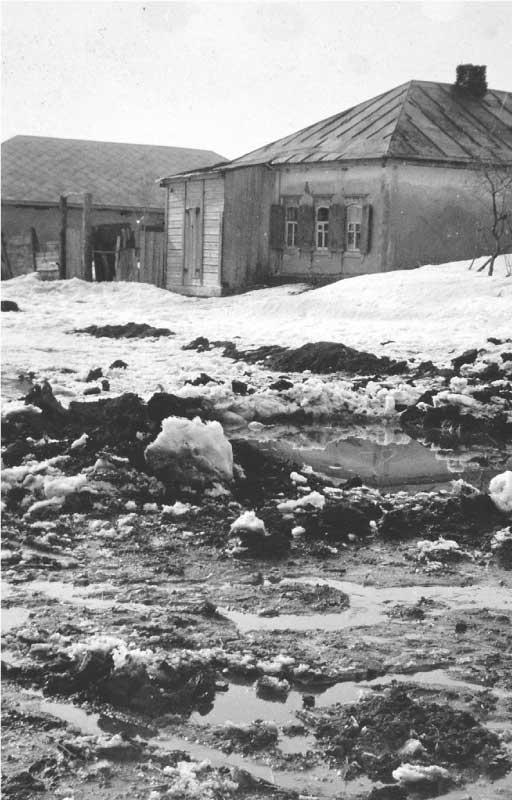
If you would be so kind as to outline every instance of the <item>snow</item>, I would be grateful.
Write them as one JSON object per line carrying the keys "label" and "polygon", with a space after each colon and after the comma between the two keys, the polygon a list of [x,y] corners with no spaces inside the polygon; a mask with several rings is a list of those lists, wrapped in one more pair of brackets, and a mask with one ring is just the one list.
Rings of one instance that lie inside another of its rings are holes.
{"label": "snow", "polygon": [[306,477],[294,471],[293,470],[290,474],[290,479],[293,483],[298,484],[307,484],[308,481]]}
{"label": "snow", "polygon": [[87,433],[83,433],[80,437],[73,441],[70,446],[70,450],[78,450],[84,448],[86,444],[89,437]]}
{"label": "snow", "polygon": [[87,476],[83,474],[72,476],[46,477],[44,483],[44,491],[45,495],[48,499],[55,498],[62,498],[85,487],[88,481]]}
{"label": "snow", "polygon": [[435,782],[449,779],[450,775],[447,770],[437,765],[427,766],[405,763],[392,772],[393,778],[401,784],[412,784],[425,781]]}
{"label": "snow", "polygon": [[441,535],[437,541],[422,540],[417,542],[417,546],[419,550],[419,558],[427,558],[434,556],[452,554],[462,554],[458,543],[454,540],[444,539]]}
{"label": "snow", "polygon": [[291,499],[278,504],[277,509],[283,513],[288,513],[296,511],[298,509],[300,510],[310,508],[315,508],[319,510],[323,509],[326,501],[324,495],[317,491],[314,491],[296,500]]}
{"label": "snow", "polygon": [[221,424],[216,421],[203,423],[199,417],[192,420],[172,416],[163,420],[161,431],[153,443],[144,450],[146,459],[153,469],[161,469],[169,466],[177,468],[178,462],[186,462],[186,470],[190,474],[191,469],[199,475],[214,477],[224,482],[233,480],[233,456],[231,444],[224,434]]}
{"label": "snow", "polygon": [[[412,358],[447,363],[452,356],[472,347],[485,347],[487,336],[508,337],[512,315],[512,281],[505,277],[504,264],[499,261],[494,278],[468,269],[468,261],[350,278],[319,289],[302,292],[297,285],[258,290],[226,298],[189,298],[142,283],[88,283],[75,278],[65,281],[40,281],[34,273],[3,282],[3,297],[18,302],[24,313],[2,316],[4,375],[12,380],[21,372],[35,371],[39,381],[43,376],[61,385],[61,401],[68,404],[71,391],[81,396],[86,385],[82,378],[92,365],[100,365],[110,381],[113,394],[131,390],[147,398],[161,385],[168,391],[183,388],[185,380],[205,371],[217,380],[239,378],[258,387],[263,371],[255,366],[245,375],[248,366],[222,357],[219,349],[208,352],[181,351],[181,347],[201,334],[212,341],[239,338],[239,347],[278,344],[295,347],[310,341],[329,340],[397,358]],[[174,329],[176,336],[135,340],[97,338],[70,331],[107,320],[111,325],[136,321]],[[281,402],[279,394],[269,391],[265,399],[238,398],[242,407],[252,410],[252,419],[265,419]],[[321,388],[329,385],[313,377],[304,390],[293,387],[288,400],[313,406],[323,403]],[[109,364],[123,358],[129,368],[109,370]],[[220,387],[210,383],[198,392],[207,395]],[[78,372],[66,376],[64,384],[61,368],[74,367]],[[385,396],[380,403],[391,409],[391,400]],[[196,387],[186,386],[187,395]]]}
{"label": "snow", "polygon": [[230,528],[230,533],[234,533],[241,530],[246,531],[266,533],[264,521],[257,517],[253,509],[242,513],[232,524]]}
{"label": "snow", "polygon": [[507,546],[512,544],[512,528],[511,526],[498,530],[494,535],[491,541],[491,549],[494,551],[498,551]]}
{"label": "snow", "polygon": [[489,488],[489,494],[496,507],[501,511],[508,514],[512,514],[512,471],[508,470],[496,476],[490,481]]}
{"label": "snow", "polygon": [[167,514],[174,517],[179,517],[184,516],[190,513],[198,510],[198,507],[193,505],[189,503],[184,503],[180,501],[176,501],[173,505],[163,505],[161,510],[163,514]]}

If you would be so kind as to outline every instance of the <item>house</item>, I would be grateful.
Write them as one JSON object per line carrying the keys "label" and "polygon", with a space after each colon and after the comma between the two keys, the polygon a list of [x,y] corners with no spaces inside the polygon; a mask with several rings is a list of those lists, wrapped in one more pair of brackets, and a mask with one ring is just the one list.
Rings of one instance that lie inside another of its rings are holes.
{"label": "house", "polygon": [[463,259],[489,252],[489,210],[492,203],[482,173],[483,164],[492,163],[508,169],[512,163],[512,96],[502,91],[486,90],[485,67],[459,66],[456,85],[414,80],[223,165],[174,175],[160,181],[167,191],[166,248],[166,287],[184,294],[212,296],[239,291],[263,283],[305,280],[329,281],[351,276]]}
{"label": "house", "polygon": [[90,193],[92,202],[90,221],[96,237],[93,248],[100,256],[106,253],[109,257],[120,234],[126,243],[137,234],[141,220],[147,228],[163,229],[164,215],[164,196],[157,182],[162,174],[200,168],[219,163],[223,157],[210,151],[186,148],[104,142],[29,136],[16,136],[2,143],[2,240],[12,275],[34,270],[35,262],[47,256],[59,258],[59,239],[62,221],[59,200],[62,195],[67,198],[68,260],[68,276],[80,274],[80,257],[83,193]]}

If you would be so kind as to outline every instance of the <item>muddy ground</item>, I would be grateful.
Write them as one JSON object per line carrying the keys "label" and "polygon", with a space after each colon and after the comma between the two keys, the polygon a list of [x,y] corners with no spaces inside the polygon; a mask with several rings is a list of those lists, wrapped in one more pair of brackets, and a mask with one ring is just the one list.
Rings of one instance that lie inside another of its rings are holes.
{"label": "muddy ground", "polygon": [[[134,395],[63,408],[45,383],[29,389],[25,407],[4,421],[5,500],[2,565],[3,793],[11,798],[129,798],[326,797],[383,800],[430,798],[512,798],[512,577],[508,511],[498,507],[486,491],[490,478],[511,468],[510,383],[508,373],[481,371],[471,379],[474,393],[495,401],[479,415],[458,405],[433,406],[431,401],[476,353],[443,374],[428,364],[415,376],[424,391],[420,399],[381,425],[395,433],[382,459],[375,461],[375,429],[345,415],[336,451],[318,434],[341,421],[325,418],[313,435],[306,420],[295,419],[283,435],[281,418],[269,422],[264,442],[253,430],[230,435],[236,467],[234,481],[224,492],[210,491],[202,479],[184,486],[179,474],[149,470],[143,454],[168,414],[216,419],[215,404],[157,393],[147,404]],[[230,528],[249,509],[265,524],[265,533]],[[75,491],[52,495],[43,481],[77,480]],[[374,442],[358,461],[336,461],[339,451],[352,455],[359,441]],[[393,475],[386,466],[401,446],[410,448]],[[316,470],[303,468],[307,443],[315,443]],[[412,468],[434,452],[442,471]],[[284,390],[299,377],[274,373]],[[464,465],[455,473],[444,466],[457,460]],[[365,458],[373,468],[364,476]]]}

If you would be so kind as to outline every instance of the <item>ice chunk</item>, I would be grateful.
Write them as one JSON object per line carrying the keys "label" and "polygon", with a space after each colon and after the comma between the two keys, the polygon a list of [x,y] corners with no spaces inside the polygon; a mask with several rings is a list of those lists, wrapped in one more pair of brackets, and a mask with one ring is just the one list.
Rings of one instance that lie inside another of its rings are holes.
{"label": "ice chunk", "polygon": [[146,460],[153,469],[158,470],[172,469],[174,478],[182,482],[216,480],[222,483],[230,482],[233,478],[233,456],[231,444],[224,434],[221,424],[217,421],[203,422],[198,416],[192,420],[172,416],[163,420],[161,431],[153,443],[148,446],[145,451]]}
{"label": "ice chunk", "polygon": [[234,533],[241,530],[266,533],[264,521],[257,517],[254,511],[244,511],[238,519],[233,522],[230,528],[230,533]]}
{"label": "ice chunk", "polygon": [[508,514],[512,513],[512,471],[508,470],[496,476],[490,481],[489,488],[489,494],[496,507],[501,511]]}

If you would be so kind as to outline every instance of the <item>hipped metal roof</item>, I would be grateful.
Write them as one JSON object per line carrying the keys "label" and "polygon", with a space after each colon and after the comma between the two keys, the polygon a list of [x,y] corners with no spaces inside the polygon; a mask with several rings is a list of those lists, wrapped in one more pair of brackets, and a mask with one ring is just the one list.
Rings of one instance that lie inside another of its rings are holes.
{"label": "hipped metal roof", "polygon": [[483,161],[512,163],[512,94],[502,91],[488,90],[483,97],[477,98],[450,84],[420,81],[411,81],[402,85],[218,167],[222,170],[261,164],[278,165],[388,158],[468,164]]}
{"label": "hipped metal roof", "polygon": [[2,143],[2,200],[21,203],[58,203],[60,194],[70,195],[69,202],[81,202],[80,198],[71,195],[91,192],[94,206],[117,208],[164,208],[164,195],[157,182],[162,174],[201,168],[217,164],[223,158],[213,151],[185,148],[27,136],[16,136]]}

